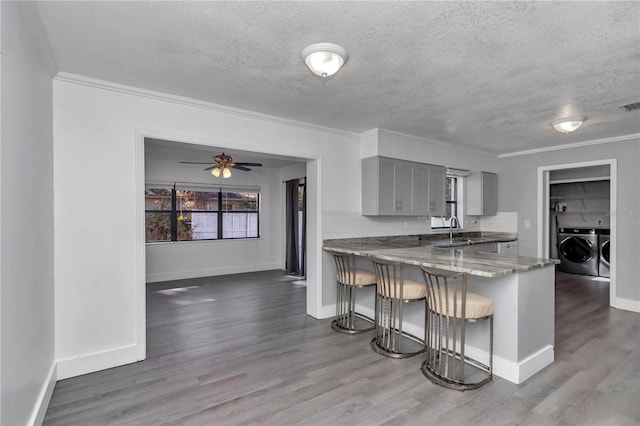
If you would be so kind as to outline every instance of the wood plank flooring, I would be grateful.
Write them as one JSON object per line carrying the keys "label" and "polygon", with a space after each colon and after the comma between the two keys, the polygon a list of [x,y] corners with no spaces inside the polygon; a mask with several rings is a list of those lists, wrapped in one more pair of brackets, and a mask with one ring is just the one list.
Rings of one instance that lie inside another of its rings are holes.
{"label": "wood plank flooring", "polygon": [[421,357],[395,361],[375,354],[368,345],[373,333],[353,336],[332,332],[329,320],[317,321],[305,314],[305,287],[279,271],[264,272],[151,284],[147,290],[148,360],[57,382],[44,425],[152,424],[157,425],[293,425],[370,425],[517,424],[528,425],[579,424],[605,425],[640,424],[640,314],[608,308],[608,284],[558,272],[556,280],[556,362],[519,386],[499,378],[479,390],[464,393],[435,386],[419,372]]}

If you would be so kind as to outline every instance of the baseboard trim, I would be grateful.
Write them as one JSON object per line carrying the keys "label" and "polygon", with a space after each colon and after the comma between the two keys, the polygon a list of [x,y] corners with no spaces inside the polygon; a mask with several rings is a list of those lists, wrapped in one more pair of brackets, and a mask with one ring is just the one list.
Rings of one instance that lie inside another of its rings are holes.
{"label": "baseboard trim", "polygon": [[554,348],[552,345],[548,345],[518,363],[519,367],[519,381],[516,383],[521,383],[523,382],[547,366],[553,363],[555,357]]}
{"label": "baseboard trim", "polygon": [[333,304],[329,305],[323,305],[320,312],[320,317],[316,319],[325,319],[333,317],[336,315],[336,304]]}
{"label": "baseboard trim", "polygon": [[161,282],[175,280],[197,278],[232,274],[241,273],[263,271],[282,269],[280,262],[274,263],[251,265],[244,265],[220,267],[192,270],[156,273],[148,273],[146,276],[146,282],[149,283]]}
{"label": "baseboard trim", "polygon": [[[518,362],[506,359],[502,357],[494,355],[493,360],[493,374],[516,384],[520,384],[535,374],[554,361],[554,349],[552,345],[547,345],[523,360]],[[482,350],[469,345],[465,345],[465,355],[486,365],[489,363],[489,354],[486,350]],[[422,338],[424,334],[424,328],[415,324],[405,322],[403,325],[403,331],[414,336],[418,336]],[[374,317],[374,310],[357,304],[356,310],[364,315]]]}
{"label": "baseboard trim", "polygon": [[138,357],[138,345],[133,345],[125,346],[108,350],[65,359],[61,359],[57,360],[57,379],[60,380],[94,372],[140,361]]}
{"label": "baseboard trim", "polygon": [[611,301],[611,306],[618,309],[629,311],[637,313],[640,313],[640,301],[629,299],[620,298],[616,297],[615,299]]}
{"label": "baseboard trim", "polygon": [[41,388],[33,410],[29,420],[28,425],[42,425],[48,407],[57,381],[57,366],[55,360],[51,366],[44,382]]}
{"label": "baseboard trim", "polygon": [[[522,383],[535,374],[554,361],[554,349],[552,345],[547,345],[523,360],[518,362],[508,360],[494,354],[493,361],[493,374],[504,379],[516,384]],[[488,352],[471,346],[465,345],[465,354],[470,357],[483,363],[488,364],[489,358]]]}

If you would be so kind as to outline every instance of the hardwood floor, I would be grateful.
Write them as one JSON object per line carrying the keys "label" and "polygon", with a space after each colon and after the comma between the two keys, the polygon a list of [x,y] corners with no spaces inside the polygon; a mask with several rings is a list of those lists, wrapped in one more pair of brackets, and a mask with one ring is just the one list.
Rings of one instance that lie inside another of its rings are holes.
{"label": "hardwood floor", "polygon": [[319,425],[532,424],[591,424],[595,425],[640,424],[640,314],[608,308],[608,284],[558,272],[556,282],[556,362],[519,386],[499,378],[477,391],[459,392],[435,386],[419,372],[421,357],[395,361],[376,354],[368,346],[372,333],[352,336],[332,332],[329,320],[315,320],[305,314],[305,287],[279,271],[266,272],[168,282],[147,286],[148,357],[145,361],[57,382],[44,425],[157,424],[287,425],[292,424]]}

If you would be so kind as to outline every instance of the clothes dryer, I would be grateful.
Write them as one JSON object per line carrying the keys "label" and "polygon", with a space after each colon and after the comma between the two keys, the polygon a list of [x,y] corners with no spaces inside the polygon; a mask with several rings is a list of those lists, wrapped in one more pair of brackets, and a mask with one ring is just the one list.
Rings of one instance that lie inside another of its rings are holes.
{"label": "clothes dryer", "polygon": [[599,259],[599,276],[610,278],[610,229],[600,229],[598,233]]}
{"label": "clothes dryer", "polygon": [[598,276],[599,262],[599,255],[598,236],[595,229],[573,228],[559,228],[558,233],[558,250],[560,261],[559,269],[564,272],[586,275]]}

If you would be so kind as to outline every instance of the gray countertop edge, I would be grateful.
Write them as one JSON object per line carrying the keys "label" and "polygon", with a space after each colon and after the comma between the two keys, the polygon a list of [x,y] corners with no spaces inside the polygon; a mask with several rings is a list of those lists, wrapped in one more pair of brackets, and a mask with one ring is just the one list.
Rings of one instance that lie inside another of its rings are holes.
{"label": "gray countertop edge", "polygon": [[[326,250],[389,261],[401,261],[402,263],[455,272],[466,272],[471,275],[490,278],[500,277],[558,264],[560,260],[517,256],[506,256],[495,253],[481,252],[465,253],[462,260],[455,259],[455,262],[461,262],[461,265],[452,265],[451,253],[449,259],[445,259],[445,253],[455,249],[446,249],[438,248],[433,260],[431,252],[419,252],[423,247],[363,249],[340,247],[324,246],[322,249]],[[420,258],[412,256],[411,251],[415,251]],[[406,253],[393,253],[398,250],[404,251]]]}

